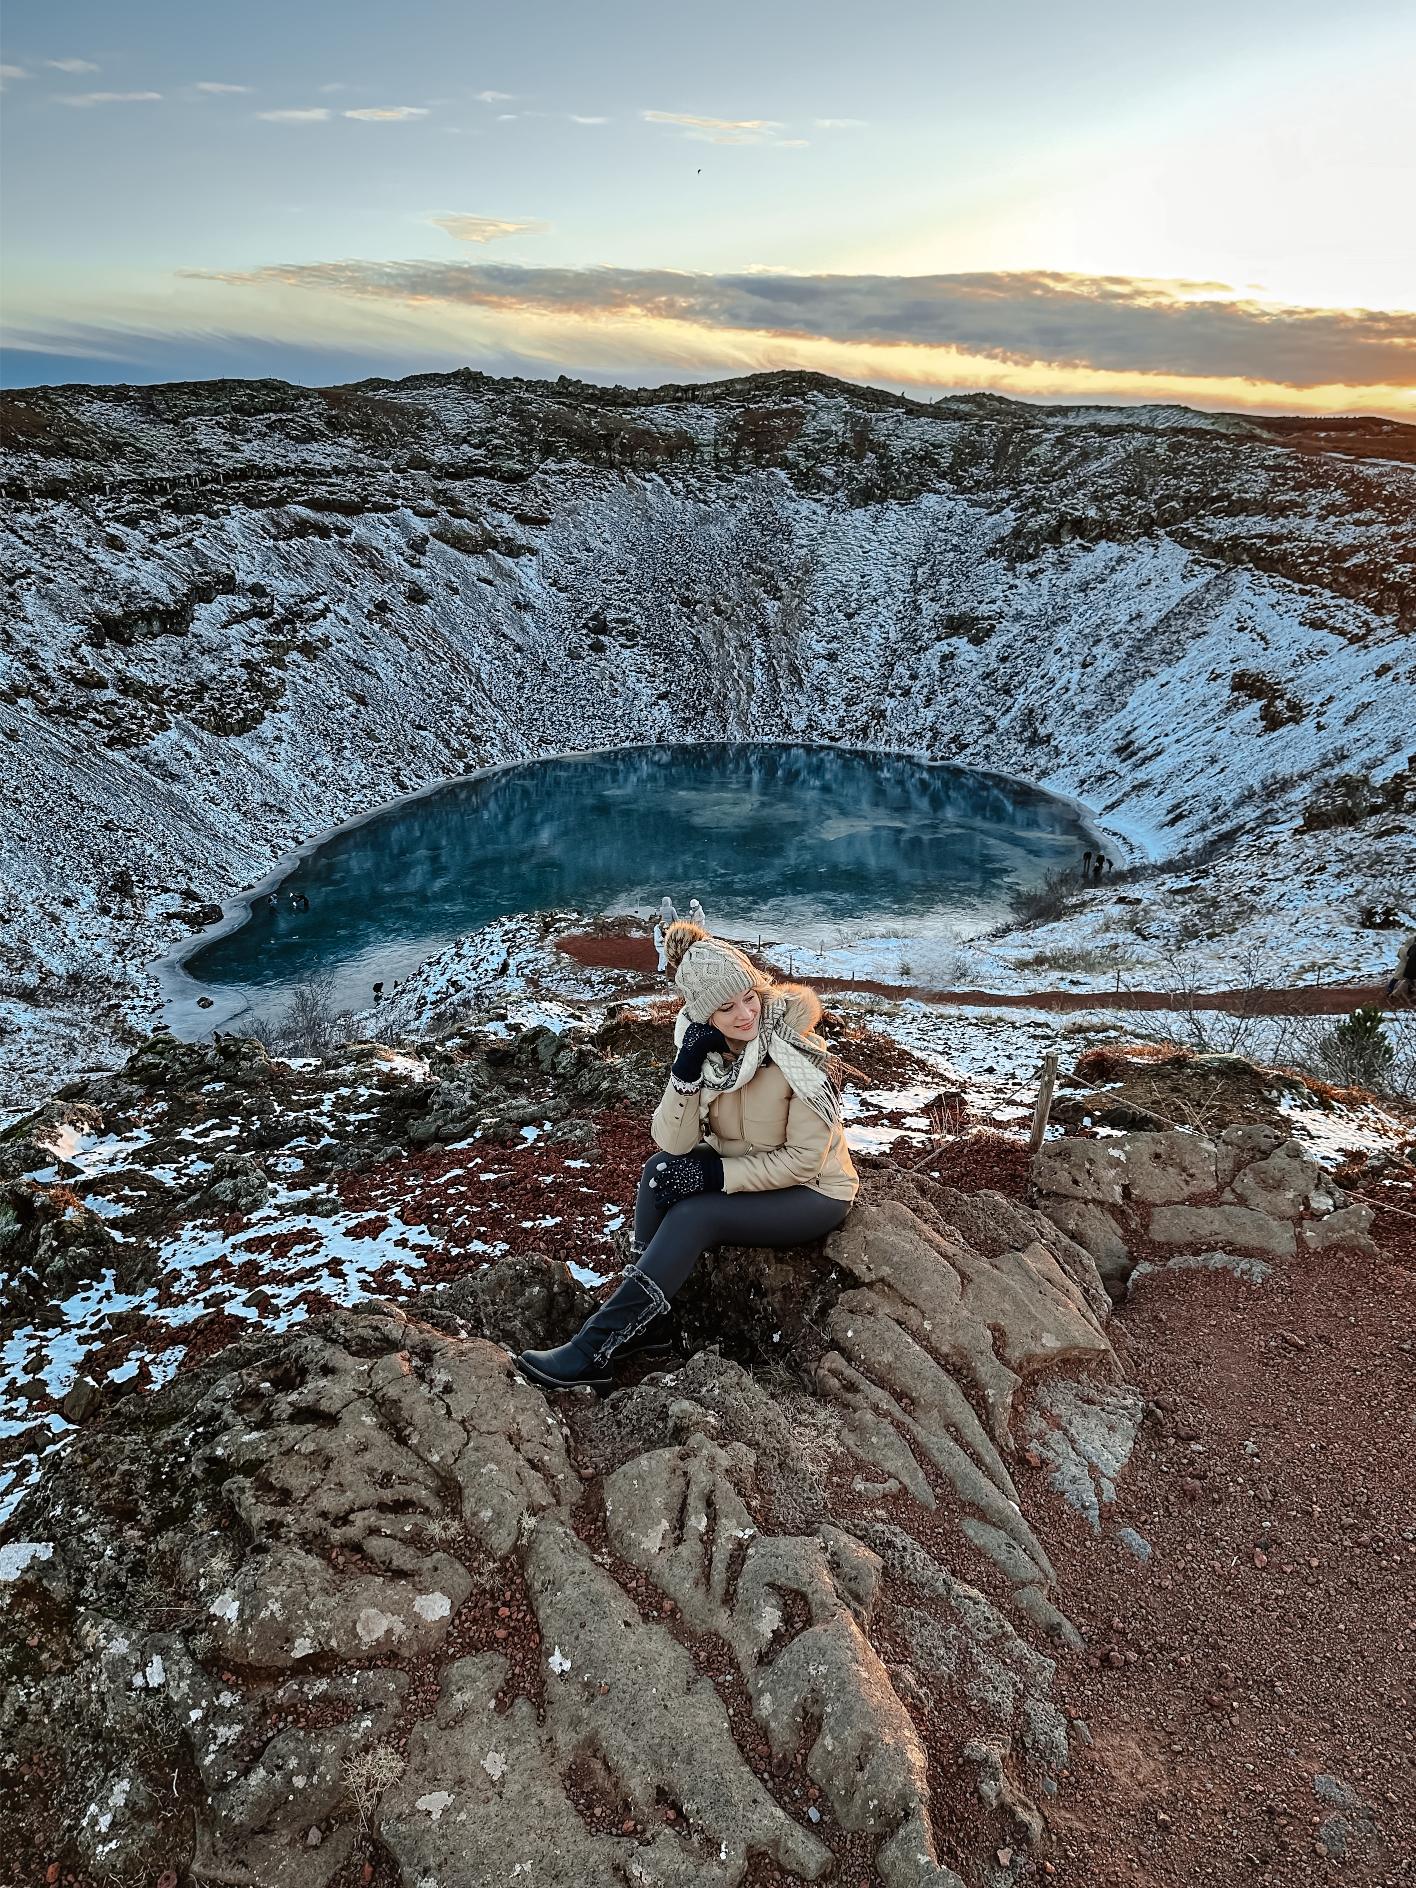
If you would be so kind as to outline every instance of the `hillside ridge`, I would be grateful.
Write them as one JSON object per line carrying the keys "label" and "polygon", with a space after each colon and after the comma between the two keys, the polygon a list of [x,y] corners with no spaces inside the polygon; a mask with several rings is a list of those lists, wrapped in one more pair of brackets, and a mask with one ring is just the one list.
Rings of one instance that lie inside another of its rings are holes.
{"label": "hillside ridge", "polygon": [[[244,381],[14,395],[0,564],[8,605],[0,645],[0,821],[8,915],[0,934],[0,1003],[17,1099],[120,1045],[151,1002],[141,965],[313,835],[396,797],[486,765],[614,744],[689,739],[836,741],[1011,772],[1086,803],[1124,856],[1175,857],[1224,839],[1238,874],[1225,908],[1307,933],[1292,897],[1333,908],[1321,927],[1343,944],[1342,976],[1376,973],[1355,914],[1390,888],[1409,837],[1411,630],[1416,621],[1416,471],[1399,464],[1283,449],[1246,433],[1153,422],[1079,426],[1036,409],[924,410],[819,377],[759,376],[656,406],[665,390],[549,389],[464,375],[418,376],[375,394]],[[1320,796],[1346,780],[1335,816],[1312,817]],[[703,685],[681,697],[685,649]]]}

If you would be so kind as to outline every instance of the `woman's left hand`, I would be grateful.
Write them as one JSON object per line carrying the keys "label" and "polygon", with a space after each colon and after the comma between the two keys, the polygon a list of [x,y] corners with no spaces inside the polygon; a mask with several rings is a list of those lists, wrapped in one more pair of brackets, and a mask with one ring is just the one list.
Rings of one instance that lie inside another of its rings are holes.
{"label": "woman's left hand", "polygon": [[663,1205],[668,1206],[702,1193],[722,1191],[724,1178],[722,1158],[713,1149],[701,1149],[685,1155],[663,1155],[651,1164],[649,1185]]}

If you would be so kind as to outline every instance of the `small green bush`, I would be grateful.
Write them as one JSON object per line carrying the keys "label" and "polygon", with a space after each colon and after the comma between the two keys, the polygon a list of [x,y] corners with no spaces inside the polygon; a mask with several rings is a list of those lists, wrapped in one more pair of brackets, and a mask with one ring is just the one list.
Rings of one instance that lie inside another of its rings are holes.
{"label": "small green bush", "polygon": [[1342,1086],[1384,1090],[1390,1075],[1394,1058],[1394,1047],[1386,1032],[1384,1012],[1376,1005],[1358,1007],[1334,1027],[1320,1035],[1314,1046],[1314,1060],[1322,1074]]}

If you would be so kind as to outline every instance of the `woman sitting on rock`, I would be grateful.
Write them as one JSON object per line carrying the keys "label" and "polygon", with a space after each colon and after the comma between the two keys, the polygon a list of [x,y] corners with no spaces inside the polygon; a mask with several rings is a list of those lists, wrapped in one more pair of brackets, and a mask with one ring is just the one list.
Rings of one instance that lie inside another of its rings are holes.
{"label": "woman sitting on rock", "polygon": [[723,1243],[788,1247],[815,1241],[841,1225],[860,1186],[843,1133],[838,1070],[816,1028],[823,1006],[813,991],[799,984],[777,984],[755,969],[743,953],[687,921],[677,921],[666,932],[667,966],[684,1001],[675,1023],[676,1059],[650,1128],[658,1151],[645,1165],[638,1187],[630,1262],[618,1287],[569,1342],[551,1350],[522,1352],[515,1361],[524,1374],[544,1388],[609,1387],[614,1363],[633,1355],[666,1354],[673,1348],[671,1300],[705,1250]]}

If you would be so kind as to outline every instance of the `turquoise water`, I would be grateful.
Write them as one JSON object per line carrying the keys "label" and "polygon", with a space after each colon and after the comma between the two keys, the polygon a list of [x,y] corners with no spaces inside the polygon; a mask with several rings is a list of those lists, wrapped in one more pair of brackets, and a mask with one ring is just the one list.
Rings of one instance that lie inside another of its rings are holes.
{"label": "turquoise water", "polygon": [[[1076,809],[1028,785],[972,770],[840,748],[722,743],[620,749],[520,765],[464,779],[334,834],[280,880],[281,908],[273,912],[256,896],[246,923],[197,950],[183,966],[191,977],[270,1010],[295,983],[328,972],[338,1002],[364,1007],[375,979],[394,980],[461,935],[501,916],[551,907],[647,914],[666,891],[684,916],[691,896],[701,899],[712,927],[815,947],[848,927],[862,933],[978,928],[1003,914],[1009,892],[1075,861],[1092,839]],[[291,891],[309,898],[308,912],[290,908]]]}

